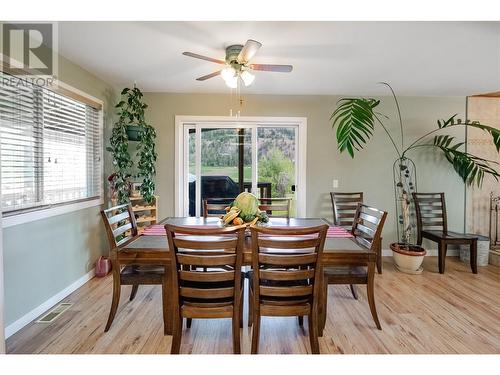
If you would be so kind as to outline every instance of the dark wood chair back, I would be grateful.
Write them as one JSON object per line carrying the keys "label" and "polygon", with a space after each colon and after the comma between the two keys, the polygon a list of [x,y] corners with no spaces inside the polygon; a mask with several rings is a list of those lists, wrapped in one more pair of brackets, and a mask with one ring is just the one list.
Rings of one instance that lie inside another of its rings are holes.
{"label": "dark wood chair back", "polygon": [[260,203],[258,208],[262,211],[266,211],[269,216],[289,218],[290,217],[291,203],[291,198],[260,198],[259,201]]}
{"label": "dark wood chair back", "polygon": [[241,271],[244,241],[244,227],[224,228],[191,228],[166,224],[166,229],[170,251],[172,251],[171,261],[172,271],[173,302],[174,308],[180,308],[183,317],[192,318],[229,317],[233,316],[233,309],[238,303],[241,291]]}
{"label": "dark wood chair back", "polygon": [[[316,264],[321,261],[328,225],[309,228],[275,228],[251,227],[252,244],[253,281],[254,304],[262,300],[285,300],[289,302],[312,302],[313,297],[318,295],[320,291],[320,285],[314,281],[321,279],[321,269]],[[304,315],[308,312],[293,311],[293,309],[287,315]]]}
{"label": "dark wood chair back", "polygon": [[330,192],[333,210],[333,217],[334,225],[340,226],[345,228],[351,231],[356,211],[358,207],[358,203],[363,203],[363,192]]}
{"label": "dark wood chair back", "polygon": [[421,231],[426,230],[436,230],[444,232],[442,233],[447,233],[447,218],[444,193],[412,193],[413,201],[414,199],[417,222],[417,230],[420,236]]}
{"label": "dark wood chair back", "polygon": [[225,208],[231,204],[234,200],[234,198],[207,198],[203,200],[203,215],[205,218],[210,217],[219,217],[225,213]]}
{"label": "dark wood chair back", "polygon": [[124,204],[116,206],[101,211],[101,215],[105,226],[109,245],[111,249],[122,245],[132,238],[137,235],[137,225],[134,213],[131,204]]}
{"label": "dark wood chair back", "polygon": [[367,248],[375,251],[377,246],[379,246],[382,230],[387,216],[387,212],[378,209],[364,204],[358,203],[352,227],[352,233],[358,243]]}

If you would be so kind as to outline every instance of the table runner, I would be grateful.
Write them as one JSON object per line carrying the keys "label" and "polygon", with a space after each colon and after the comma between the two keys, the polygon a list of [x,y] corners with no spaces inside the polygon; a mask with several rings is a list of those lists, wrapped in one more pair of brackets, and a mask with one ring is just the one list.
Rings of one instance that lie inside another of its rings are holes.
{"label": "table runner", "polygon": [[[353,238],[352,234],[342,227],[336,226],[330,226],[327,232],[327,238]],[[142,235],[148,236],[165,236],[166,232],[163,224],[154,224],[144,229]],[[209,227],[208,225],[204,227]]]}

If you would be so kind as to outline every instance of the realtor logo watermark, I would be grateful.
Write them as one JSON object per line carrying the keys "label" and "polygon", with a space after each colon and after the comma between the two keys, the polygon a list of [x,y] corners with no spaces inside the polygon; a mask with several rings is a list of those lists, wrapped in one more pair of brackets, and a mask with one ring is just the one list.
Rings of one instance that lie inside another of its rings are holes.
{"label": "realtor logo watermark", "polygon": [[15,85],[19,85],[31,83],[40,86],[54,86],[57,81],[57,64],[58,60],[57,55],[57,25],[54,23],[3,23],[1,29],[1,48],[2,70],[11,76],[4,75],[1,84]]}

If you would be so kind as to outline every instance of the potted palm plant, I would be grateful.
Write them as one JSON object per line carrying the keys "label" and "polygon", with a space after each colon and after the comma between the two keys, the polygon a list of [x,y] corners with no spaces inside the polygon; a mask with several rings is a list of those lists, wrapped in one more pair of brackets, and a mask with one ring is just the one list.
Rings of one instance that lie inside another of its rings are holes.
{"label": "potted palm plant", "polygon": [[337,107],[331,116],[332,128],[336,129],[336,136],[339,152],[347,151],[353,159],[356,152],[360,151],[372,136],[376,124],[381,126],[391,143],[397,156],[393,166],[394,186],[396,206],[398,242],[391,244],[395,261],[398,268],[411,273],[419,271],[426,250],[414,243],[415,217],[411,209],[412,201],[410,194],[417,191],[416,168],[414,162],[407,156],[411,151],[426,149],[435,149],[441,152],[466,184],[470,186],[476,184],[480,186],[486,173],[498,180],[499,174],[492,165],[496,162],[477,157],[461,149],[465,142],[457,142],[453,136],[442,134],[446,130],[460,126],[476,128],[484,131],[490,135],[499,153],[500,151],[500,130],[474,121],[458,119],[456,114],[452,116],[447,120],[438,120],[436,129],[426,133],[405,147],[404,127],[398,100],[393,89],[388,83],[382,82],[390,91],[396,105],[400,132],[400,142],[396,142],[395,137],[389,132],[382,119],[388,118],[375,110],[381,101],[371,98],[342,98],[337,102]]}
{"label": "potted palm plant", "polygon": [[[148,106],[143,101],[143,93],[134,84],[133,88],[124,88],[121,93],[122,98],[116,106],[118,113],[118,119],[113,127],[110,142],[110,146],[106,149],[112,153],[115,172],[111,181],[119,204],[128,202],[131,191],[131,178],[137,177],[142,179],[140,187],[140,191],[142,196],[147,203],[151,203],[154,199],[155,184],[154,179],[156,172],[155,166],[157,155],[155,148],[156,133],[154,128],[145,122],[145,110]],[[137,152],[138,161],[137,166],[138,173],[134,176],[131,171],[134,165],[133,159],[129,151],[129,141],[138,141]]]}

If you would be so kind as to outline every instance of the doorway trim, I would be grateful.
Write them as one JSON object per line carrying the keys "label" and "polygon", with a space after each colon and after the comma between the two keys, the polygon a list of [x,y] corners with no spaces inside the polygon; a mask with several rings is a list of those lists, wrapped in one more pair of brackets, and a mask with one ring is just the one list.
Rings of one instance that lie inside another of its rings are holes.
{"label": "doorway trim", "polygon": [[[297,151],[296,170],[296,185],[297,213],[297,217],[306,217],[306,200],[307,180],[306,176],[307,148],[307,117],[267,117],[245,116],[238,117],[226,116],[195,116],[175,115],[175,185],[174,189],[175,205],[175,216],[184,216],[184,203],[185,199],[184,195],[185,191],[184,186],[184,172],[185,154],[184,145],[184,125],[190,125],[201,124],[212,125],[221,124],[227,126],[232,125],[237,126],[247,127],[251,125],[260,125],[279,126],[290,125],[298,127]],[[256,138],[254,135],[253,140],[253,147],[256,147]],[[255,169],[252,173],[258,173]]]}

